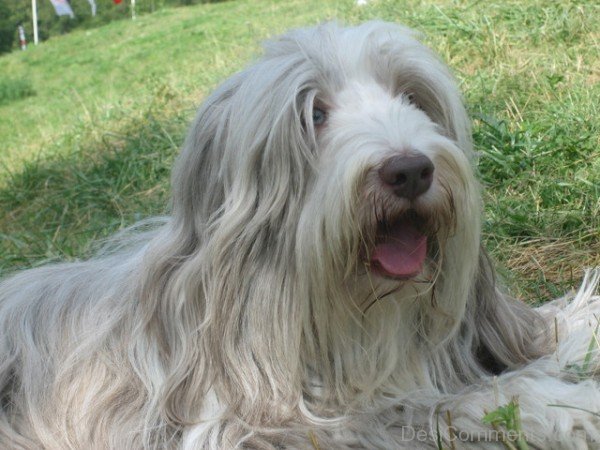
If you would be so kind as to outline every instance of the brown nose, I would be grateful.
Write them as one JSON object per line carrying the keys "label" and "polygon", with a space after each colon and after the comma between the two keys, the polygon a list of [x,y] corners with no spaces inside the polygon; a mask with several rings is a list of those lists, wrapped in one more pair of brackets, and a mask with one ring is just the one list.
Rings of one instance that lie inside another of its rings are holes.
{"label": "brown nose", "polygon": [[426,156],[422,154],[417,155],[403,156],[400,155],[389,158],[379,170],[379,175],[382,181],[391,187],[397,196],[411,200],[426,192],[430,188],[433,178],[434,166],[431,160]]}

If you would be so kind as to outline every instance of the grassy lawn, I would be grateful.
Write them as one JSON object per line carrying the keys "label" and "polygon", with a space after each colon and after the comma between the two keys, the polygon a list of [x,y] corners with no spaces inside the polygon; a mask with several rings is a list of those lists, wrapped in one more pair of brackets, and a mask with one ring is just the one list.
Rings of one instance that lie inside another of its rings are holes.
{"label": "grassy lawn", "polygon": [[88,256],[93,242],[141,218],[167,211],[169,171],[197,104],[221,80],[244,65],[258,53],[261,40],[290,28],[333,19],[349,23],[375,18],[403,23],[423,32],[424,40],[441,54],[456,73],[474,121],[474,140],[481,155],[479,169],[486,192],[485,242],[515,294],[537,301],[547,300],[578,284],[584,266],[600,265],[600,62],[597,49],[600,36],[600,9],[593,0],[566,2],[519,0],[498,2],[422,1],[374,1],[366,7],[356,7],[353,1],[265,1],[236,0],[214,4],[165,10],[130,21],[114,22],[101,28],[73,33],[0,58],[0,205],[0,274],[52,260]]}

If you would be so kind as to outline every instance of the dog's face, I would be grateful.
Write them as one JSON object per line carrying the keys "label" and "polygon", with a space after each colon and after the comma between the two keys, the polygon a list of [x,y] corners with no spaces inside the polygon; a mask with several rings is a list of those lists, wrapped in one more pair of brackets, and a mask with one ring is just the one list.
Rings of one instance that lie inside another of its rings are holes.
{"label": "dog's face", "polygon": [[328,83],[320,83],[306,109],[306,135],[314,138],[315,161],[305,188],[306,196],[298,232],[301,255],[329,273],[336,272],[347,280],[359,280],[369,290],[381,293],[409,284],[430,284],[443,269],[443,261],[448,239],[470,240],[467,247],[479,240],[478,194],[471,167],[468,128],[458,93],[444,66],[421,44],[397,30],[388,29],[359,40],[353,30],[335,37],[336,59],[324,62],[318,55],[311,55]]}
{"label": "dog's face", "polygon": [[460,190],[461,180],[470,178],[470,168],[462,152],[435,122],[418,105],[415,95],[408,92],[395,92],[366,71],[349,79],[344,87],[330,98],[315,99],[312,124],[315,132],[319,156],[315,173],[316,181],[310,198],[323,210],[321,221],[332,231],[327,235],[344,234],[346,249],[339,249],[341,254],[351,256],[352,270],[379,278],[429,281],[437,269],[444,241],[455,234],[457,223],[456,203],[465,195]]}
{"label": "dog's face", "polygon": [[204,103],[174,175],[175,216],[195,220],[196,233],[202,236],[209,230],[220,254],[225,246],[242,255],[231,257],[222,264],[230,264],[232,260],[271,267],[267,271],[280,271],[283,266],[289,276],[292,261],[300,284],[339,290],[342,285],[354,291],[359,284],[378,295],[408,284],[418,285],[434,280],[440,272],[466,290],[474,270],[479,242],[479,195],[470,164],[470,133],[467,118],[454,82],[444,65],[406,30],[392,25],[375,22],[345,29],[332,24],[288,34],[268,45],[265,57],[224,84]]}

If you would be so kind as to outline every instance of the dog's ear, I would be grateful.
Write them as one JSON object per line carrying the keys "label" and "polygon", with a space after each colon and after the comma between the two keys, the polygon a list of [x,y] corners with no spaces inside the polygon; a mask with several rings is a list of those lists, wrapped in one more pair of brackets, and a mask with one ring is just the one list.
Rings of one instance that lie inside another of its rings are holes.
{"label": "dog's ear", "polygon": [[204,101],[190,130],[182,152],[177,161],[172,175],[173,195],[173,216],[185,220],[194,219],[198,233],[228,214],[247,226],[250,220],[279,221],[286,219],[272,215],[298,210],[285,205],[290,202],[299,201],[306,168],[314,154],[302,121],[312,97],[308,70],[296,77],[298,61],[291,58],[276,60],[265,58],[255,65],[229,79]]}
{"label": "dog's ear", "polygon": [[[202,104],[173,173],[173,215],[176,228],[184,240],[193,233],[198,244],[193,253],[177,260],[178,267],[170,302],[180,306],[179,311],[200,311],[198,322],[202,324],[201,348],[209,348],[210,367],[201,376],[204,381],[212,377],[221,400],[232,405],[245,405],[243,415],[251,416],[257,411],[275,411],[267,403],[278,403],[288,396],[297,396],[297,376],[300,344],[299,309],[302,305],[295,300],[294,277],[290,267],[294,259],[296,216],[301,211],[307,167],[312,154],[301,117],[308,109],[311,72],[297,66],[304,61],[296,55],[283,54],[265,58],[226,81]],[[168,400],[172,416],[182,416],[182,405],[189,404],[194,394],[183,388]],[[201,371],[182,364],[180,384],[193,387],[197,381],[189,377]],[[187,349],[196,359],[200,350]],[[191,356],[184,363],[195,361]]]}
{"label": "dog's ear", "polygon": [[171,178],[172,190],[172,206],[174,218],[183,221],[195,220],[206,223],[209,219],[222,205],[225,195],[225,184],[223,178],[224,173],[222,162],[224,148],[230,128],[230,110],[228,106],[243,80],[239,74],[225,81],[222,85],[206,98],[197,113],[188,133],[181,153],[175,162]]}
{"label": "dog's ear", "polygon": [[483,248],[480,252],[478,273],[473,301],[474,313],[473,318],[476,329],[476,355],[484,367],[493,372],[499,372],[505,369],[512,369],[538,358],[551,351],[548,344],[551,340],[547,339],[548,329],[546,321],[532,308],[523,302],[512,298],[500,291],[496,284],[496,277],[489,257]]}

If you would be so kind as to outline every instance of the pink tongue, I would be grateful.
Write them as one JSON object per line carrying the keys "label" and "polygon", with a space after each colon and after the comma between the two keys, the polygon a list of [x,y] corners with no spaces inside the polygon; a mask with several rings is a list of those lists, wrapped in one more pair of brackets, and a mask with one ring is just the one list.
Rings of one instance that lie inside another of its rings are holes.
{"label": "pink tongue", "polygon": [[403,223],[394,227],[391,233],[387,236],[387,240],[377,245],[374,250],[372,256],[371,261],[375,263],[385,275],[404,278],[409,278],[414,276],[421,272],[423,263],[426,257],[427,243],[427,237],[419,232],[414,226],[408,223]]}

